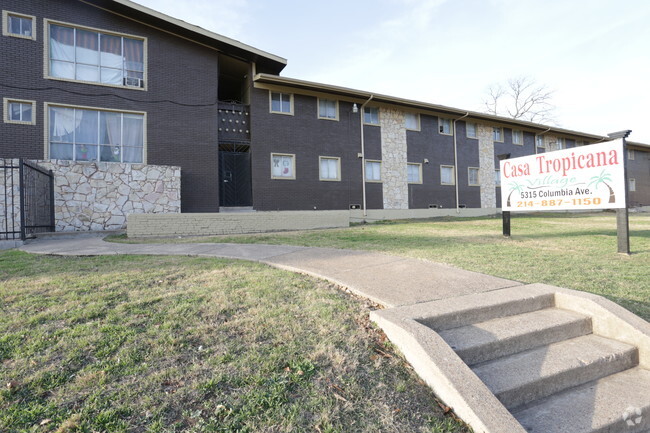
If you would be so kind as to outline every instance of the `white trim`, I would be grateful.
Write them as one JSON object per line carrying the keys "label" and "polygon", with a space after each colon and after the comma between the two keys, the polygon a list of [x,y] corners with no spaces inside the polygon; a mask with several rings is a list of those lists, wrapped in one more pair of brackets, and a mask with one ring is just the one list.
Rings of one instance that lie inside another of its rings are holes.
{"label": "white trim", "polygon": [[[48,102],[44,102],[44,138],[45,146],[44,159],[50,159],[50,155],[49,116],[49,107],[57,107],[79,109],[83,109],[97,111],[111,112],[127,114],[135,114],[143,116],[143,134],[142,161],[141,163],[129,162],[120,162],[126,164],[147,164],[147,152],[148,148],[147,133],[147,112],[96,107],[84,106],[69,104],[54,103]],[[113,161],[88,161],[91,162],[101,162],[108,163]],[[87,162],[85,161],[75,161],[78,162]]]}
{"label": "white trim", "polygon": [[629,178],[628,181],[628,191],[631,192],[636,192],[636,179],[634,178]]}
{"label": "white trim", "polygon": [[[53,80],[87,84],[115,88],[142,91],[148,90],[148,37],[139,36],[91,27],[48,19],[43,19],[44,27],[43,31],[44,39],[44,61],[43,65],[44,71],[44,78]],[[143,42],[143,75],[144,87],[139,87],[113,84],[51,76],[50,71],[50,24],[76,29],[94,32],[128,39],[139,40]]]}
{"label": "white trim", "polygon": [[[319,181],[340,182],[341,180],[341,158],[339,157],[325,156],[319,156]],[[321,161],[324,160],[335,160],[337,165],[337,177],[335,178],[324,178],[322,177],[321,168]]]}
{"label": "white trim", "polygon": [[[18,124],[29,125],[36,125],[36,101],[11,98],[3,97],[3,117],[4,123]],[[9,118],[9,104],[14,102],[24,104],[30,104],[32,108],[32,117],[31,121],[13,120]]]}
{"label": "white trim", "polygon": [[[281,153],[271,152],[270,159],[271,179],[278,180],[296,180],[296,154]],[[292,176],[273,176],[273,157],[276,156],[291,157],[292,167]]]}
{"label": "white trim", "polygon": [[[33,40],[37,40],[37,24],[35,16],[18,13],[12,11],[2,10],[2,35],[24,39]],[[8,19],[10,15],[21,18],[30,19],[32,22],[32,34],[29,36],[9,32],[9,21]]]}
{"label": "white trim", "polygon": [[[524,134],[522,130],[518,130],[514,129],[512,131],[512,144],[514,145],[523,146],[524,144]],[[519,136],[519,142],[515,142],[515,136]]]}

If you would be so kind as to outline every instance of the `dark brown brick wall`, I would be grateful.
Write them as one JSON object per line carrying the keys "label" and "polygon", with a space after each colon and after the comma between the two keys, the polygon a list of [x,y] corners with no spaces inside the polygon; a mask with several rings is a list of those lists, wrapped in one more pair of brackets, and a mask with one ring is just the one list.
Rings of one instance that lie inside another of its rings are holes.
{"label": "dark brown brick wall", "polygon": [[[252,93],[251,116],[251,158],[254,208],[258,210],[311,210],[348,209],[349,204],[362,204],[361,183],[361,160],[357,155],[360,151],[359,114],[352,113],[352,104],[339,102],[339,121],[317,119],[317,98],[294,94],[294,116],[269,113],[269,91],[255,88]],[[296,180],[271,179],[270,153],[283,153],[296,154]],[[341,182],[335,182],[319,180],[319,156],[341,157]],[[368,195],[368,207],[381,208],[381,185],[371,185]],[[380,148],[379,127],[375,133],[367,132],[366,142],[373,153]]]}
{"label": "dark brown brick wall", "polygon": [[[182,199],[183,211],[218,211],[218,155],[217,120],[218,61],[216,51],[75,0],[51,0],[43,1],[3,0],[1,9],[36,16],[37,41],[8,37],[0,37],[0,50],[3,54],[3,60],[0,64],[0,91],[4,97],[32,100],[37,102],[36,126],[0,124],[0,157],[42,158],[45,150],[43,103],[47,102],[122,110],[143,111],[147,113],[147,162],[151,164],[176,165],[182,168]],[[147,91],[133,90],[45,79],[43,60],[44,41],[43,24],[44,18],[112,32],[124,33],[148,38]]]}

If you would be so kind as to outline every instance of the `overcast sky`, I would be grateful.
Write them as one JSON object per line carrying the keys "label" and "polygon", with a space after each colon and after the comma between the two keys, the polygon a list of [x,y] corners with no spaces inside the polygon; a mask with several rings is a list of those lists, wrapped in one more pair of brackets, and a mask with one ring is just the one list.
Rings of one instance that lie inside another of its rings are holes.
{"label": "overcast sky", "polygon": [[528,76],[554,90],[553,102],[556,107],[556,126],[602,135],[624,129],[634,130],[629,140],[650,143],[650,30],[650,0],[371,0],[136,0],[143,5],[287,59],[289,64],[280,75],[483,112],[482,103],[488,85],[519,76]]}

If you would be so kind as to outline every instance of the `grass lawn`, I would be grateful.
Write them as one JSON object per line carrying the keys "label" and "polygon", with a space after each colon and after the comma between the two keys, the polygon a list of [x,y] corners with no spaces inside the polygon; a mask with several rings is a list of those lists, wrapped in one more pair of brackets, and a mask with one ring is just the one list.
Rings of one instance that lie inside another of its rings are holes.
{"label": "grass lawn", "polygon": [[366,225],[359,225],[344,229],[267,234],[155,240],[159,242],[228,242],[282,244],[371,250],[447,263],[462,268],[528,283],[545,283],[589,292],[605,296],[650,321],[650,214],[630,214],[630,223],[632,256],[617,254],[616,223],[614,213],[593,214],[553,214],[526,216],[514,214],[512,221],[512,236],[509,240],[501,236],[501,218],[442,219],[388,222]]}
{"label": "grass lawn", "polygon": [[[369,305],[321,281],[253,263],[203,258],[118,256],[88,258],[35,256],[14,250],[0,254],[0,432],[15,432],[459,432],[469,431],[441,410],[429,389],[423,385],[377,330],[368,324]],[[340,238],[373,238],[356,246],[366,248],[399,233],[416,239],[428,223],[415,231],[402,224],[354,228],[350,231],[289,235],[293,242],[311,242],[308,236]]]}

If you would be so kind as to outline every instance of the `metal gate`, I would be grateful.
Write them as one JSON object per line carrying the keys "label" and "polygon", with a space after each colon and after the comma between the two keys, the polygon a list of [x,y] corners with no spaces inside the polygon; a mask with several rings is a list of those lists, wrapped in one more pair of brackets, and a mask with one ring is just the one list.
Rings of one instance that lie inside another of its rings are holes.
{"label": "metal gate", "polygon": [[5,159],[4,164],[0,166],[1,173],[0,178],[3,182],[2,201],[1,205],[3,212],[0,218],[4,218],[4,223],[0,229],[0,239],[25,239],[38,233],[55,231],[54,200],[54,184],[52,171],[44,169],[30,162],[20,159]]}
{"label": "metal gate", "polygon": [[252,201],[250,154],[248,151],[241,152],[233,151],[219,151],[220,167],[220,206],[225,207],[229,207],[252,206]]}

